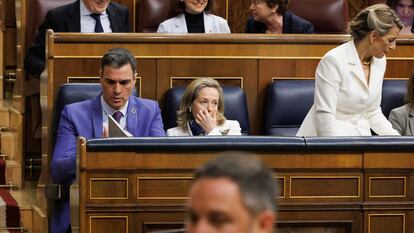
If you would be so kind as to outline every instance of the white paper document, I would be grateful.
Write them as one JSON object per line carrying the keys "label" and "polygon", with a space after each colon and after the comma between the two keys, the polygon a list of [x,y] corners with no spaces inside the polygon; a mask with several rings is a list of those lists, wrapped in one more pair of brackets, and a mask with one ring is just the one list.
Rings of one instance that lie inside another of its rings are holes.
{"label": "white paper document", "polygon": [[110,115],[108,115],[108,129],[109,137],[128,137],[132,136],[132,134],[122,128],[116,120]]}

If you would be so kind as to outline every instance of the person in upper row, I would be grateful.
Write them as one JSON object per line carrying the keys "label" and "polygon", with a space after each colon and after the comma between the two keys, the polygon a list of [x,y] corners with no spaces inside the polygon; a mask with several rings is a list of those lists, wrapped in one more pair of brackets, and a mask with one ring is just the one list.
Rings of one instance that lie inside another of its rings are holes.
{"label": "person in upper row", "polygon": [[297,136],[366,136],[371,135],[371,128],[377,135],[399,135],[397,131],[393,129],[391,124],[383,114],[380,108],[383,78],[386,67],[386,61],[385,56],[390,49],[394,50],[396,46],[396,39],[403,26],[393,10],[385,4],[377,4],[368,7],[358,13],[349,24],[349,31],[352,36],[352,40],[329,51],[321,60],[316,69],[314,103],[298,131]]}
{"label": "person in upper row", "polygon": [[414,70],[407,82],[407,90],[405,98],[406,104],[400,107],[394,109],[390,112],[389,119],[394,129],[396,129],[401,135],[408,136],[414,136]]}
{"label": "person in upper row", "polygon": [[241,128],[239,122],[235,120],[227,120],[224,116],[224,108],[223,91],[218,82],[211,78],[199,78],[201,79],[196,79],[190,83],[184,92],[177,115],[177,127],[171,128],[167,130],[167,136],[195,136],[206,135],[210,136],[217,135],[241,135]]}
{"label": "person in upper row", "polygon": [[159,25],[157,32],[162,33],[230,33],[230,29],[228,25],[226,20],[222,18],[211,13],[214,5],[214,0],[173,0],[173,6],[176,11],[180,13],[178,16],[166,20]]}
{"label": "person in upper row", "polygon": [[394,9],[397,15],[400,19],[403,24],[404,24],[404,28],[400,31],[400,34],[410,35],[414,34],[414,28],[413,24],[414,16],[414,7],[413,0],[387,0],[387,4],[393,9]]}
{"label": "person in upper row", "polygon": [[84,33],[101,32],[131,32],[128,19],[129,15],[129,12],[127,7],[108,0],[94,1],[96,0],[77,0],[72,3],[50,10],[47,14],[43,22],[39,28],[38,33],[34,39],[33,43],[27,53],[24,62],[25,72],[38,77],[42,73],[45,68],[45,37],[47,29],[51,29],[55,32],[80,32]]}
{"label": "person in upper row", "polygon": [[250,9],[252,16],[248,19],[245,31],[247,33],[263,33],[286,34],[309,34],[314,33],[314,28],[313,24],[303,19],[289,11],[287,7],[288,7],[289,0],[252,0],[250,5]]}

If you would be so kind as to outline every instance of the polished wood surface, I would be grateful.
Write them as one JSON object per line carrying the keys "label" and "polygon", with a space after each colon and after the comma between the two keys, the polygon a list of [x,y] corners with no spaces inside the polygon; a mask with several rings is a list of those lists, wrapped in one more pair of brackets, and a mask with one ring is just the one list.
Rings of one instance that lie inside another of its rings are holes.
{"label": "polished wood surface", "polygon": [[[350,151],[346,152],[335,151],[304,153],[303,151],[275,152],[263,152],[258,149],[257,154],[275,173],[274,178],[279,190],[277,198],[278,204],[278,232],[344,232],[351,233],[413,232],[414,217],[413,213],[414,197],[413,185],[414,179],[412,161],[414,154],[410,152],[369,152],[364,150],[357,152]],[[71,213],[80,216],[80,232],[101,232],[109,224],[114,232],[150,232],[154,230],[182,228],[185,220],[185,205],[188,189],[192,182],[193,171],[210,159],[216,157],[216,152],[201,151],[185,152],[180,150],[159,152],[151,151],[121,152],[122,148],[113,151],[97,152],[88,151],[85,140],[80,139],[79,144],[79,213]],[[115,186],[118,190],[112,190]]]}

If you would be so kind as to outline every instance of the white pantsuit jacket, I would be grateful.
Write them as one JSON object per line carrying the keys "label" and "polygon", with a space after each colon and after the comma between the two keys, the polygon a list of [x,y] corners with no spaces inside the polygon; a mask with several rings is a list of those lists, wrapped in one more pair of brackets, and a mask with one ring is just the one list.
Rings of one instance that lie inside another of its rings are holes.
{"label": "white pantsuit jacket", "polygon": [[[166,20],[160,24],[157,30],[158,33],[188,33],[184,12],[175,17]],[[204,23],[205,33],[230,33],[230,29],[228,25],[226,20],[218,16],[204,12]]]}
{"label": "white pantsuit jacket", "polygon": [[379,59],[373,57],[370,67],[369,85],[367,82],[363,70],[355,45],[353,41],[349,41],[329,51],[321,60],[316,70],[315,77],[315,88],[314,103],[304,120],[296,136],[364,136],[371,135],[370,128],[379,135],[398,135],[397,131],[393,129],[391,124],[387,121],[380,108],[383,77],[385,72],[386,64],[385,56]]}
{"label": "white pantsuit jacket", "polygon": [[[237,135],[241,135],[241,128],[239,122],[235,120],[226,120],[223,124],[218,126],[211,131],[207,136],[218,136]],[[184,130],[182,127],[176,127],[168,129],[166,133],[167,136],[193,136],[189,126],[187,125],[187,129]]]}

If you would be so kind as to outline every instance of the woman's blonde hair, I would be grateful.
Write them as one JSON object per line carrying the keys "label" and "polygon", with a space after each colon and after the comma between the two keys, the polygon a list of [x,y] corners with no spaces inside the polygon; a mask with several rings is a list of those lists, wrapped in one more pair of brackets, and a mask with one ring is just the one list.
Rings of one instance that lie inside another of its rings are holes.
{"label": "woman's blonde hair", "polygon": [[219,95],[218,107],[217,116],[217,123],[220,125],[225,122],[224,111],[223,90],[217,81],[211,78],[200,78],[196,79],[189,84],[185,90],[181,101],[179,110],[177,112],[177,125],[182,128],[186,130],[188,121],[193,117],[190,111],[191,106],[193,102],[197,97],[202,89],[206,87],[214,88],[218,91]]}
{"label": "woman's blonde hair", "polygon": [[394,10],[393,10],[388,6],[384,4],[376,4],[368,7],[359,12],[351,21],[348,27],[348,31],[353,37],[357,41],[362,39],[368,34],[372,31],[377,31],[380,36],[384,36],[396,25],[400,30],[403,28],[403,24],[400,21]]}

